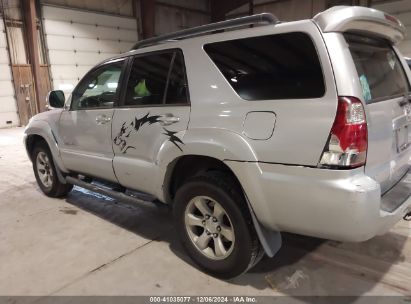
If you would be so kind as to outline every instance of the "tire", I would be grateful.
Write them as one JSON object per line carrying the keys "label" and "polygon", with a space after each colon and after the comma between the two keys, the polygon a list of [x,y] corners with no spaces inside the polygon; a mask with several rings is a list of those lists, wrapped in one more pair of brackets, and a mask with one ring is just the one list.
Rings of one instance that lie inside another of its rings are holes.
{"label": "tire", "polygon": [[[32,161],[34,174],[37,182],[39,186],[43,193],[50,197],[62,197],[68,194],[72,189],[74,185],[68,184],[64,184],[59,181],[56,170],[52,155],[47,144],[44,142],[39,142],[34,148],[32,152]],[[45,179],[46,174],[49,178]]]}
{"label": "tire", "polygon": [[[243,196],[241,188],[228,176],[223,173],[211,171],[188,179],[177,191],[174,202],[174,216],[177,232],[185,249],[194,262],[205,272],[221,279],[229,279],[244,273],[262,258],[260,244],[248,208]],[[221,217],[221,207],[226,214]],[[217,213],[219,219],[213,219]],[[211,218],[207,218],[207,214],[208,212]]]}

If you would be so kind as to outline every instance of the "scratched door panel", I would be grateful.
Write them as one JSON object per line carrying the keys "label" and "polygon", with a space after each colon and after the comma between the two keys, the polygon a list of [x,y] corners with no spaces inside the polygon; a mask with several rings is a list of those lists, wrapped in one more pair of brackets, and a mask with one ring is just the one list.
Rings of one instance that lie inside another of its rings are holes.
{"label": "scratched door panel", "polygon": [[146,192],[155,196],[163,184],[157,176],[160,166],[161,155],[177,157],[183,154],[184,148],[184,135],[188,126],[190,111],[188,88],[185,74],[184,59],[181,50],[166,50],[159,52],[151,53],[135,56],[130,63],[131,67],[123,97],[119,108],[116,109],[113,119],[112,132],[114,157],[113,166],[119,182],[125,187]]}
{"label": "scratched door panel", "polygon": [[[123,186],[155,195],[159,182],[157,176],[153,173],[158,171],[158,155],[166,149],[177,156],[184,153],[184,135],[188,125],[190,109],[189,105],[180,107],[150,107],[130,109],[116,109],[114,115],[112,131],[113,143],[113,148],[115,155],[113,164],[117,178]],[[173,117],[179,120],[169,125],[164,125],[166,120]]]}

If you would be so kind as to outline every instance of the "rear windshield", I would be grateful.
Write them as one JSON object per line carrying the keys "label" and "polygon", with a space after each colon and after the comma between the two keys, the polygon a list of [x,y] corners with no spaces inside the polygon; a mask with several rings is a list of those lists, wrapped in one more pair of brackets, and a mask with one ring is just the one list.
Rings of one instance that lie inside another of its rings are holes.
{"label": "rear windshield", "polygon": [[325,88],[321,65],[313,42],[307,34],[299,32],[255,37],[219,42],[205,45],[204,49],[233,88],[241,98],[249,100],[296,99],[323,97]]}
{"label": "rear windshield", "polygon": [[402,65],[389,42],[382,39],[377,39],[351,34],[346,34],[345,37],[352,55],[363,91],[364,100],[368,103],[380,101],[408,94],[410,86]]}

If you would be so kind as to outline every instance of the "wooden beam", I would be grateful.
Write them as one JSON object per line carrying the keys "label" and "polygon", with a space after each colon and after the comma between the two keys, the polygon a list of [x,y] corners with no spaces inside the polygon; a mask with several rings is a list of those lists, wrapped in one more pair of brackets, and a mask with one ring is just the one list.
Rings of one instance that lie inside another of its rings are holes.
{"label": "wooden beam", "polygon": [[241,6],[250,2],[250,0],[227,0],[223,1],[219,0],[211,0],[210,3],[211,17],[211,21],[214,22],[225,20],[225,15],[229,12]]}
{"label": "wooden beam", "polygon": [[142,38],[145,39],[155,36],[155,25],[156,9],[156,5],[155,0],[140,0],[140,14],[142,29]]}
{"label": "wooden beam", "polygon": [[208,16],[210,15],[210,12],[207,10],[199,9],[188,7],[186,7],[182,5],[169,3],[157,0],[156,0],[156,4],[159,6],[161,6],[173,8],[183,11],[189,12],[197,14],[200,14]]}
{"label": "wooden beam", "polygon": [[45,96],[47,92],[42,92],[40,84],[41,81],[39,53],[38,37],[37,28],[36,5],[35,0],[22,0],[22,8],[23,18],[27,39],[27,47],[28,51],[29,61],[31,65],[32,73],[34,81],[34,86],[36,99],[37,111],[40,112],[46,109],[41,109],[41,96]]}
{"label": "wooden beam", "polygon": [[249,0],[249,14],[250,16],[254,14],[254,0]]}

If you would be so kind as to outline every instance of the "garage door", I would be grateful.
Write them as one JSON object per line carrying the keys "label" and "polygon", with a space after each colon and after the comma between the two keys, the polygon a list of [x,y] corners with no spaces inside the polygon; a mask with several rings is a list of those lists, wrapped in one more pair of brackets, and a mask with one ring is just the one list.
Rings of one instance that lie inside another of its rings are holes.
{"label": "garage door", "polygon": [[372,6],[375,8],[384,11],[400,19],[407,28],[407,36],[405,40],[401,43],[399,47],[404,56],[411,57],[411,0],[402,0],[400,1],[393,1],[382,3],[375,2],[377,3]]}
{"label": "garage door", "polygon": [[9,58],[7,50],[7,44],[6,35],[4,29],[4,24],[3,19],[0,18],[0,128],[10,126],[15,126],[19,125],[19,120],[18,116],[14,91],[12,80],[12,76],[9,62]]}
{"label": "garage door", "polygon": [[54,89],[60,89],[69,94],[82,76],[96,64],[109,57],[128,51],[137,40],[137,27],[135,18],[121,17],[100,13],[92,13],[79,10],[43,5],[42,10],[45,34],[51,70],[52,81]]}

